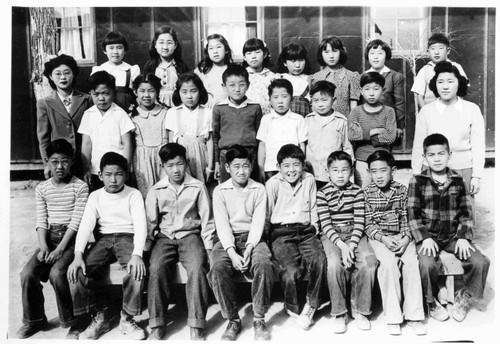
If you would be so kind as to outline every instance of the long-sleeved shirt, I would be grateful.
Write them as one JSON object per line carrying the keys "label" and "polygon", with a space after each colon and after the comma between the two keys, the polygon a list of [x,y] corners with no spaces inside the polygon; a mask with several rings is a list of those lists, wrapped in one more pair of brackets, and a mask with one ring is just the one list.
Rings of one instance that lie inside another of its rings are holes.
{"label": "long-sleeved shirt", "polygon": [[369,184],[363,191],[365,199],[365,226],[367,235],[371,238],[380,241],[383,235],[392,235],[401,233],[411,239],[411,235],[409,230],[407,216],[407,188],[403,185],[395,181],[390,181],[390,191],[388,195],[384,194],[374,183]]}
{"label": "long-sleeved shirt", "polygon": [[177,191],[169,181],[167,176],[154,185],[149,191],[145,201],[148,233],[148,237],[146,243],[146,250],[150,249],[154,240],[155,230],[172,239],[179,239],[194,233],[201,235],[206,249],[211,249],[213,245],[212,239],[215,230],[211,211],[209,195],[204,183],[186,174],[183,182]]}
{"label": "long-sleeved shirt", "polygon": [[319,219],[321,226],[321,232],[325,235],[336,245],[341,238],[333,226],[340,226],[353,223],[353,230],[350,237],[350,243],[356,248],[364,232],[364,217],[365,211],[363,190],[358,186],[349,182],[342,190],[330,182],[317,192],[317,203]]}
{"label": "long-sleeved shirt", "polygon": [[134,235],[133,240],[134,248],[132,254],[142,257],[142,255],[147,235],[146,218],[143,199],[141,194],[138,190],[125,185],[122,191],[115,193],[109,193],[102,188],[92,192],[89,196],[77,235],[75,245],[75,252],[84,252],[87,244],[96,224],[98,225],[98,233],[103,234],[129,233]]}
{"label": "long-sleeved shirt", "polygon": [[222,245],[225,250],[235,246],[234,241],[234,234],[249,233],[246,244],[252,244],[254,248],[259,242],[262,236],[264,228],[266,213],[266,205],[267,201],[265,187],[261,184],[249,179],[246,186],[243,190],[239,190],[233,185],[232,178],[214,188],[213,201],[214,218],[218,237]]}
{"label": "long-sleeved shirt", "polygon": [[[366,161],[369,155],[380,149],[390,151],[390,145],[396,140],[396,120],[395,113],[393,109],[385,105],[378,111],[370,113],[364,109],[364,105],[360,105],[352,110],[348,118],[349,139],[355,143],[355,155],[357,160]],[[370,131],[376,128],[380,128],[385,129],[381,133],[370,136]]]}
{"label": "long-sleeved shirt", "polygon": [[411,233],[417,244],[428,238],[432,238],[440,242],[445,243],[453,239],[463,239],[472,240],[473,234],[472,206],[466,190],[464,182],[461,176],[451,169],[447,169],[448,179],[441,188],[433,179],[430,170],[426,169],[421,174],[413,175],[409,182],[408,199],[408,222]]}

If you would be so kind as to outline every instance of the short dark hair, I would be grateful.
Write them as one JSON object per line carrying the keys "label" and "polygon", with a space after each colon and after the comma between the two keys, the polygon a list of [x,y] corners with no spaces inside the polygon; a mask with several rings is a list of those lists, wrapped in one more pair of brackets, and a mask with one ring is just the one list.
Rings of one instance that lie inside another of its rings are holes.
{"label": "short dark hair", "polygon": [[436,84],[440,73],[453,73],[458,80],[457,96],[463,97],[467,94],[469,81],[465,76],[461,75],[457,67],[448,61],[441,61],[436,64],[434,68],[435,73],[433,77],[429,83],[429,89],[433,92],[436,97],[440,96],[438,92]]}
{"label": "short dark hair", "polygon": [[50,76],[54,70],[62,65],[66,65],[71,69],[74,77],[72,84],[73,88],[76,83],[76,79],[79,73],[79,68],[76,61],[72,56],[63,54],[51,59],[44,64],[44,68],[43,75],[47,78],[52,89],[56,89],[55,83],[51,80]]}
{"label": "short dark hair", "polygon": [[348,56],[347,51],[342,42],[338,37],[334,36],[330,36],[323,39],[319,45],[317,51],[317,59],[318,63],[322,66],[326,66],[326,64],[321,53],[327,49],[328,43],[334,49],[339,49],[340,53],[338,65],[343,65],[347,62]]}
{"label": "short dark hair", "polygon": [[226,162],[229,166],[234,159],[248,159],[251,165],[253,161],[253,158],[249,151],[243,146],[238,144],[234,144],[236,145],[232,145],[227,151],[226,154]]}
{"label": "short dark hair", "polygon": [[120,32],[116,31],[111,31],[106,34],[106,35],[103,40],[102,45],[103,50],[106,50],[106,46],[108,45],[115,44],[122,44],[124,48],[125,51],[128,51],[128,46],[127,42],[125,38]]}
{"label": "short dark hair", "polygon": [[153,86],[153,87],[157,92],[159,94],[161,87],[161,81],[159,77],[158,77],[153,73],[144,73],[146,74],[141,74],[136,77],[133,81],[132,84],[132,89],[137,90],[142,83],[147,83]]}
{"label": "short dark hair", "polygon": [[367,158],[367,161],[368,169],[372,163],[376,161],[385,161],[391,168],[395,166],[395,160],[393,156],[390,152],[383,150],[378,150],[373,153]]}
{"label": "short dark hair", "polygon": [[[257,38],[249,38],[244,44],[242,50],[243,55],[244,57],[247,52],[250,52],[258,50],[262,50],[265,56],[264,55],[263,63],[263,67],[270,67],[272,64],[270,52],[266,44],[261,39]],[[245,59],[244,61],[243,59],[243,66],[247,68],[248,64]]]}
{"label": "short dark hair", "polygon": [[386,86],[385,85],[385,78],[378,72],[366,72],[361,76],[360,80],[360,84],[361,88],[370,83],[374,83],[382,87]]}
{"label": "short dark hair", "polygon": [[353,164],[352,157],[347,153],[343,151],[334,151],[328,156],[327,161],[327,167],[329,168],[334,161],[347,161],[352,170]]}
{"label": "short dark hair", "polygon": [[74,151],[72,146],[67,140],[63,139],[56,139],[56,140],[49,142],[49,143],[46,148],[46,154],[49,159],[53,154],[61,154],[71,158],[75,157],[74,156]]}
{"label": "short dark hair", "polygon": [[293,97],[293,87],[292,83],[288,80],[283,78],[279,78],[272,80],[268,87],[268,94],[270,97],[272,93],[275,88],[284,88],[291,97]]}
{"label": "short dark hair", "polygon": [[437,33],[433,33],[429,38],[427,44],[428,48],[432,45],[438,43],[440,43],[446,45],[448,48],[450,45],[450,41],[448,35],[444,33],[438,32]]}
{"label": "short dark hair", "polygon": [[423,146],[424,154],[425,154],[428,147],[434,145],[445,145],[447,148],[449,152],[450,150],[449,142],[448,139],[443,135],[438,133],[434,133],[429,135],[425,138],[423,142]]}
{"label": "short dark hair", "polygon": [[304,164],[305,160],[305,155],[301,148],[299,146],[292,144],[287,144],[282,146],[279,150],[277,154],[277,160],[278,164],[282,163],[284,159],[288,158],[297,159]]}
{"label": "short dark hair", "polygon": [[187,161],[186,154],[186,148],[183,146],[179,144],[174,142],[170,142],[162,146],[159,151],[159,156],[163,164],[164,163],[165,163],[169,160],[171,160],[178,156],[182,158],[186,161]]}
{"label": "short dark hair", "polygon": [[111,89],[115,91],[116,89],[116,80],[114,76],[105,71],[97,71],[89,77],[88,85],[91,90],[95,90],[99,85],[105,85]]}
{"label": "short dark hair", "polygon": [[100,161],[100,172],[101,170],[101,173],[105,166],[115,165],[121,168],[126,173],[127,173],[128,167],[128,163],[126,158],[120,154],[115,152],[106,152],[102,157]]}
{"label": "short dark hair", "polygon": [[380,39],[374,39],[369,42],[366,47],[365,52],[365,57],[368,61],[369,51],[373,48],[377,49],[376,48],[380,47],[386,54],[385,60],[387,61],[391,59],[392,57],[392,52],[390,47],[387,43]]}
{"label": "short dark hair", "polygon": [[305,64],[304,69],[302,73],[308,75],[310,74],[311,70],[310,64],[308,58],[308,53],[306,49],[303,45],[298,43],[292,42],[285,46],[278,57],[276,73],[288,73],[288,69],[285,65],[288,60],[304,60]]}
{"label": "short dark hair", "polygon": [[325,80],[320,80],[313,84],[310,90],[309,94],[312,96],[318,92],[327,94],[331,96],[332,98],[335,97],[335,93],[336,87],[332,82]]}
{"label": "short dark hair", "polygon": [[232,76],[236,76],[243,77],[248,85],[249,84],[250,84],[249,78],[249,74],[246,68],[240,65],[235,64],[232,64],[228,65],[222,76],[222,80],[225,85],[226,82],[228,77]]}
{"label": "short dark hair", "polygon": [[199,97],[198,104],[206,104],[208,101],[208,93],[202,81],[199,76],[192,72],[188,72],[180,75],[176,82],[176,87],[173,93],[172,97],[172,101],[175,106],[181,105],[182,103],[180,96],[180,89],[184,83],[193,82],[197,88],[199,92]]}

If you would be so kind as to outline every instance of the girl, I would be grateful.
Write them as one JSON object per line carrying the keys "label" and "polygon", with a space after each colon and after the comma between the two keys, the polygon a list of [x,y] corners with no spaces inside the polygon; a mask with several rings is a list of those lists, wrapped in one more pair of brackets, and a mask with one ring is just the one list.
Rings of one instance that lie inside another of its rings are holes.
{"label": "girl", "polygon": [[212,107],[220,101],[228,97],[226,89],[222,85],[222,75],[229,64],[233,64],[232,52],[226,39],[221,35],[216,33],[207,37],[207,42],[204,48],[204,58],[198,65],[194,72],[196,74],[200,77],[209,95],[209,102],[206,104]]}
{"label": "girl", "polygon": [[193,177],[202,181],[210,181],[214,166],[213,157],[212,124],[212,110],[205,105],[208,100],[208,94],[200,78],[195,73],[186,73],[179,76],[176,84],[176,88],[173,94],[172,101],[175,107],[168,110],[166,120],[166,128],[168,132],[169,142],[176,142],[182,145],[186,148],[189,168]]}
{"label": "girl", "polygon": [[271,81],[277,76],[267,68],[271,65],[269,50],[263,41],[257,38],[251,38],[244,43],[243,50],[244,57],[243,66],[247,68],[250,84],[246,94],[249,100],[257,102],[261,105],[263,115],[270,113],[272,109],[269,101],[268,88]]}
{"label": "girl", "polygon": [[311,85],[320,80],[326,80],[331,82],[336,86],[335,95],[336,100],[334,104],[334,110],[339,112],[348,117],[351,110],[357,106],[360,96],[361,89],[359,83],[360,77],[358,73],[348,70],[344,67],[348,57],[347,52],[341,40],[333,35],[322,40],[317,51],[317,60],[319,64],[325,68],[311,76]]}
{"label": "girl", "polygon": [[134,92],[137,97],[137,101],[138,107],[132,111],[131,116],[135,126],[135,140],[136,146],[133,161],[135,176],[138,188],[143,196],[145,198],[150,187],[160,180],[161,174],[161,161],[158,154],[161,147],[168,142],[168,138],[165,126],[166,109],[157,103],[161,87],[161,80],[152,73],[139,75],[134,81],[133,86]]}
{"label": "girl", "polygon": [[132,110],[135,104],[135,96],[132,89],[132,82],[140,73],[140,69],[138,65],[132,66],[122,60],[128,50],[128,45],[124,36],[118,32],[110,31],[104,38],[102,45],[104,55],[105,53],[109,61],[101,65],[93,67],[91,74],[103,70],[114,76],[116,80],[116,94],[115,103],[124,109],[128,113]]}
{"label": "girl", "polygon": [[188,68],[182,58],[182,48],[175,30],[168,26],[162,26],[155,33],[149,50],[150,60],[144,65],[144,73],[153,73],[161,79],[161,88],[159,96],[159,101],[170,108],[172,105],[172,95],[175,88],[176,82],[179,74],[187,72]]}
{"label": "girl", "polygon": [[384,64],[391,59],[392,55],[391,49],[389,45],[380,39],[376,39],[369,42],[365,50],[365,56],[371,67],[371,68],[365,72],[377,72],[384,76],[385,82],[384,91],[381,100],[382,103],[394,109],[395,111],[397,123],[397,129],[396,140],[399,140],[402,136],[405,123],[404,81],[404,78],[402,74],[391,69]]}
{"label": "girl", "polygon": [[309,77],[310,69],[309,62],[307,58],[307,51],[303,45],[296,43],[291,43],[284,47],[278,58],[278,63],[277,72],[282,73],[281,77],[290,81],[293,86],[293,97],[290,109],[291,111],[299,114],[305,117],[305,116],[311,112],[311,106],[309,100]]}

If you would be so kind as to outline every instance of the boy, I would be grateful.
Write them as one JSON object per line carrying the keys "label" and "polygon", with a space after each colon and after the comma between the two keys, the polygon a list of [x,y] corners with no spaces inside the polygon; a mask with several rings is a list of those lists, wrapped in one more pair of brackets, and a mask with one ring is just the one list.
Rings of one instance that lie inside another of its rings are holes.
{"label": "boy", "polygon": [[391,149],[391,144],[396,140],[396,119],[394,109],[385,105],[380,102],[382,96],[385,83],[385,78],[377,72],[369,72],[362,75],[360,82],[362,93],[365,103],[353,109],[350,114],[348,119],[349,139],[355,143],[355,155],[356,159],[354,180],[356,184],[363,188],[371,183],[371,177],[368,171],[366,160],[375,150],[382,149],[389,152]]}
{"label": "boy", "polygon": [[252,154],[241,145],[234,145],[227,151],[225,168],[232,178],[214,188],[213,205],[216,230],[217,234],[214,239],[214,245],[210,257],[210,271],[208,275],[208,279],[218,303],[221,307],[222,316],[230,321],[221,339],[234,341],[241,330],[241,321],[237,312],[236,287],[231,277],[237,272],[248,273],[253,277],[252,284],[252,296],[253,304],[255,340],[270,340],[271,336],[265,321],[265,315],[269,307],[271,299],[271,292],[274,282],[274,266],[271,260],[271,253],[263,237],[266,212],[266,195],[264,186],[254,181],[250,178],[252,167]]}
{"label": "boy", "polygon": [[306,158],[312,166],[313,171],[318,189],[328,183],[328,169],[326,165],[327,158],[330,153],[336,151],[345,151],[354,159],[353,148],[349,140],[347,126],[347,118],[339,112],[333,110],[333,106],[335,101],[335,85],[328,81],[322,80],[315,83],[310,90],[312,108],[313,112],[309,114],[305,117],[308,141],[306,147]]}
{"label": "boy", "polygon": [[[145,339],[145,331],[134,322],[133,316],[141,314],[142,310],[142,304],[141,299],[146,271],[142,258],[147,232],[144,205],[141,193],[137,190],[125,185],[128,167],[126,158],[116,152],[107,152],[101,157],[99,175],[103,182],[104,187],[90,194],[76,239],[75,248],[75,257],[68,269],[68,280],[72,285],[73,305],[75,315],[92,314],[92,323],[80,334],[79,339],[96,339],[102,334],[110,330],[111,323],[102,293],[102,287],[99,283],[102,269],[117,260],[127,272],[123,279],[123,301],[119,325],[119,329],[131,339]],[[86,246],[97,223],[96,240],[92,247],[86,252]]]}
{"label": "boy", "polygon": [[21,278],[23,313],[23,324],[17,333],[20,339],[28,338],[48,325],[44,310],[44,299],[40,282],[50,280],[55,292],[59,318],[62,327],[71,327],[67,338],[71,338],[76,328],[72,326],[77,322],[73,314],[73,305],[68,282],[66,276],[66,270],[73,258],[74,242],[75,235],[78,229],[88,196],[88,187],[84,182],[70,174],[74,154],[72,145],[62,138],[48,143],[44,154],[47,158],[47,165],[50,170],[51,178],[39,184],[35,190],[37,213],[36,229],[40,246],[33,255],[21,272]]}
{"label": "boy", "polygon": [[[319,292],[321,287],[326,266],[326,260],[321,243],[317,237],[318,229],[318,218],[316,204],[316,186],[314,178],[311,174],[304,171],[305,154],[302,149],[293,144],[286,144],[278,152],[277,158],[279,173],[269,179],[266,184],[266,189],[268,201],[268,209],[267,220],[271,227],[271,241],[273,254],[280,267],[280,277],[284,298],[284,308],[302,329],[308,329],[313,323],[313,318],[315,311],[319,306]],[[308,271],[309,279],[307,286],[306,304],[300,314],[297,289],[298,283]]]}
{"label": "boy", "polygon": [[[430,57],[430,61],[420,69],[414,81],[411,91],[417,94],[417,99],[418,107],[421,108],[426,104],[436,100],[436,97],[429,87],[429,83],[434,75],[434,68],[437,63],[443,61],[449,61],[448,57],[450,50],[450,42],[448,36],[443,33],[433,33],[427,42],[428,48],[427,50]],[[461,65],[456,62],[450,62],[456,66],[462,76],[467,77]]]}
{"label": "boy", "polygon": [[91,94],[94,105],[84,113],[78,132],[82,135],[82,154],[84,173],[84,179],[90,186],[90,191],[93,191],[103,186],[101,179],[98,175],[99,169],[99,162],[104,153],[110,151],[118,153],[124,156],[130,165],[133,151],[131,131],[135,129],[134,124],[125,111],[113,102],[115,94],[115,78],[105,71],[99,71],[89,76],[89,86],[91,90]]}
{"label": "boy", "polygon": [[164,334],[165,317],[168,306],[172,280],[171,268],[175,268],[176,261],[181,261],[187,272],[186,295],[188,310],[188,325],[191,329],[190,334],[192,340],[204,340],[205,318],[208,304],[207,257],[206,251],[212,250],[212,239],[214,230],[208,193],[204,183],[190,176],[186,171],[187,166],[186,149],[178,143],[168,143],[161,148],[159,153],[166,176],[152,187],[148,193],[146,200],[146,212],[148,228],[148,235],[145,251],[149,251],[155,242],[150,259],[148,287],[148,308],[150,317],[149,324],[152,329],[149,338],[161,340]]}
{"label": "boy", "polygon": [[430,316],[440,321],[446,320],[449,316],[445,309],[435,298],[438,291],[437,284],[438,274],[442,267],[439,252],[443,250],[454,254],[462,263],[464,271],[463,279],[464,283],[464,288],[456,292],[454,305],[448,310],[450,314],[456,321],[463,321],[472,302],[482,299],[490,262],[472,243],[473,233],[472,208],[464,182],[461,176],[447,166],[451,154],[447,138],[440,134],[431,134],[425,138],[423,143],[424,157],[429,167],[420,174],[415,175],[410,179],[408,195],[408,208],[409,226],[417,248],[424,297],[428,307]]}
{"label": "boy", "polygon": [[281,147],[286,144],[293,144],[298,145],[305,153],[305,143],[307,140],[307,130],[304,117],[291,111],[290,106],[293,94],[293,87],[290,81],[286,79],[274,79],[268,87],[268,92],[271,105],[273,109],[269,114],[263,117],[262,122],[257,134],[257,140],[259,140],[258,159],[259,169],[261,181],[267,180],[277,173],[278,169],[276,161],[276,154]]}
{"label": "boy", "polygon": [[[427,332],[422,322],[425,318],[423,309],[422,290],[415,244],[411,239],[407,218],[407,187],[393,180],[393,175],[396,169],[394,159],[391,153],[381,150],[373,153],[368,157],[367,163],[373,182],[364,189],[365,205],[365,216],[366,232],[370,239],[370,244],[376,256],[380,263],[377,274],[381,292],[385,319],[388,325],[388,330],[391,335],[401,335],[400,325],[403,321],[403,316],[416,335],[425,335]],[[401,276],[403,280],[401,293]]]}
{"label": "boy", "polygon": [[348,314],[348,282],[351,282],[351,295],[350,299],[351,311],[357,326],[364,331],[372,328],[367,316],[371,314],[372,300],[372,293],[378,261],[364,234],[364,200],[363,193],[360,187],[350,182],[353,167],[351,156],[345,152],[337,151],[330,154],[327,161],[330,182],[317,192],[317,201],[319,220],[321,225],[322,241],[327,260],[327,279],[331,302],[331,313],[334,317],[333,328],[334,333],[343,333],[347,330]]}
{"label": "boy", "polygon": [[227,150],[234,144],[239,144],[245,147],[249,151],[253,158],[254,164],[252,178],[256,180],[258,177],[258,170],[256,165],[257,149],[258,144],[256,138],[257,131],[260,125],[262,114],[260,105],[256,102],[247,98],[245,94],[250,84],[248,72],[246,68],[239,65],[229,65],[222,75],[223,84],[228,94],[228,98],[218,103],[213,110],[213,138],[215,157],[215,177],[222,183],[228,180],[230,176],[225,167]]}

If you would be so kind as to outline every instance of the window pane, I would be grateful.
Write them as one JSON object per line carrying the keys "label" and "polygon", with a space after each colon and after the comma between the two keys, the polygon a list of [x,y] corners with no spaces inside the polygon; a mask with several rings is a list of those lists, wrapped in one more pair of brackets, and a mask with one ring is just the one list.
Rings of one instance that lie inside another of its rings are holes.
{"label": "window pane", "polygon": [[245,7],[246,13],[246,20],[249,21],[256,21],[257,19],[257,8],[255,7]]}
{"label": "window pane", "polygon": [[422,17],[422,8],[406,7],[400,7],[402,8],[398,8],[398,19],[417,19]]}
{"label": "window pane", "polygon": [[401,45],[406,49],[417,50],[420,48],[420,35],[419,28],[420,24],[418,20],[400,20],[398,26],[399,31],[398,34],[398,40]]}
{"label": "window pane", "polygon": [[395,7],[387,7],[389,8],[381,7],[373,7],[372,10],[373,18],[382,19],[393,19],[397,18],[397,8]]}

